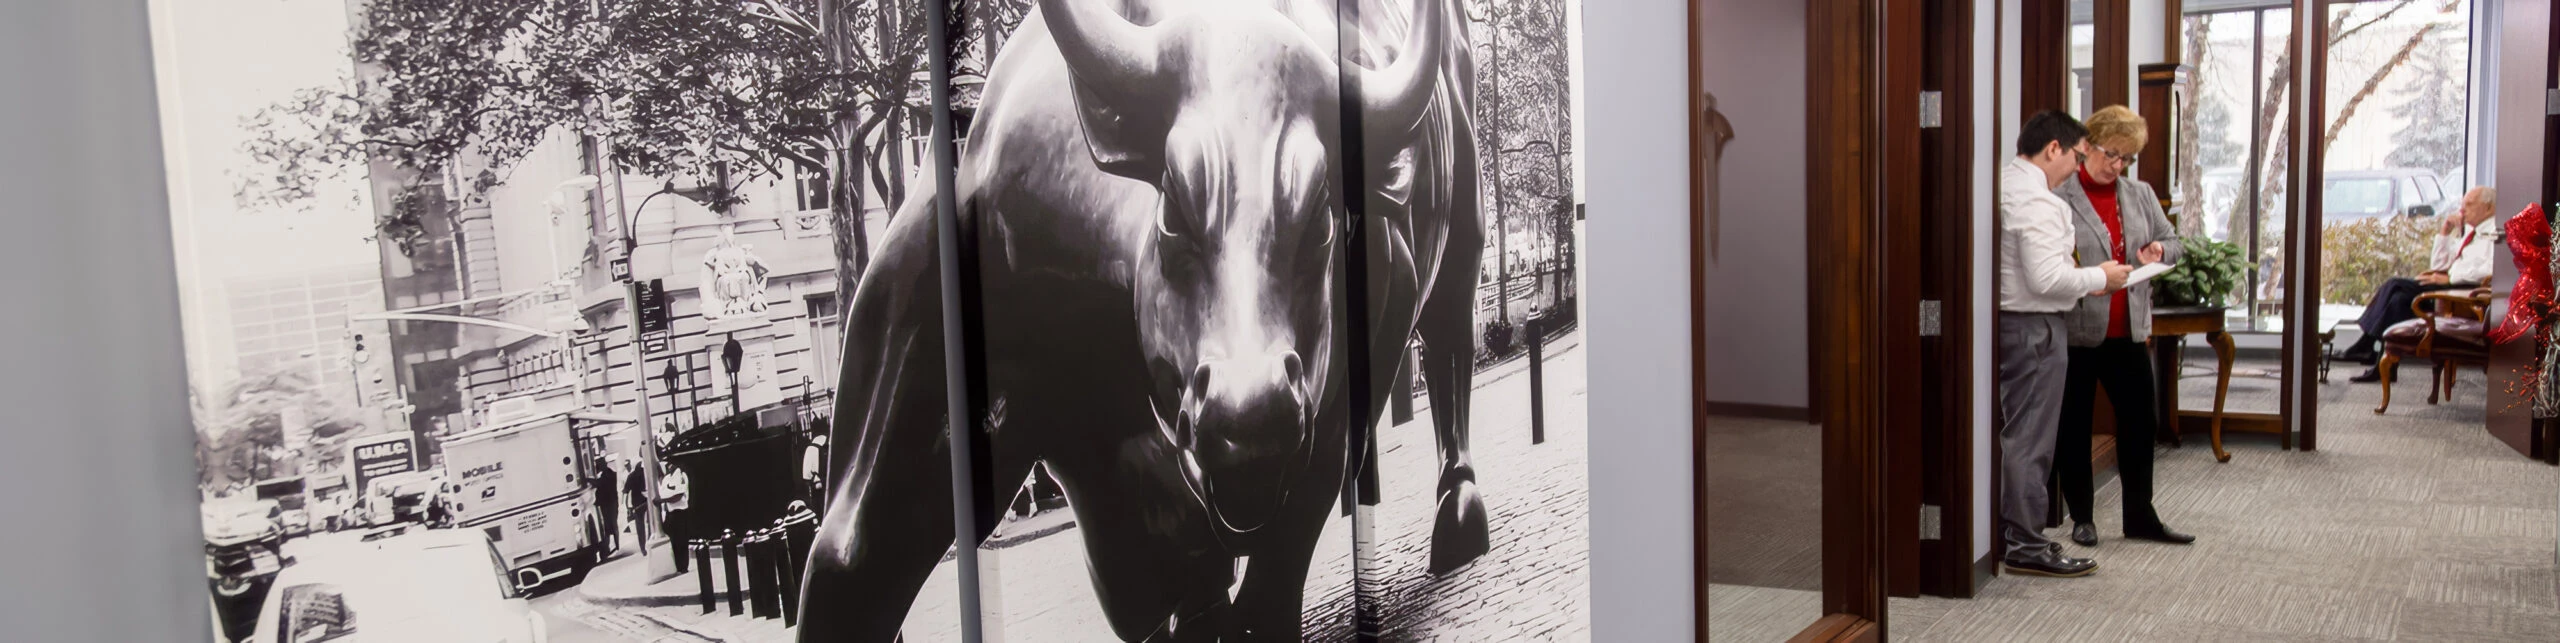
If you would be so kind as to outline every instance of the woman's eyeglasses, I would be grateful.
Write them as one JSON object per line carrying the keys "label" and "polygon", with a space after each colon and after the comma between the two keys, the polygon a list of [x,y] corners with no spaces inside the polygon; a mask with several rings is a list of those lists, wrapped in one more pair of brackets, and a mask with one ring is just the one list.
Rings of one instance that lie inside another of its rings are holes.
{"label": "woman's eyeglasses", "polygon": [[2117,161],[2127,165],[2131,165],[2138,162],[2140,155],[2139,153],[2127,154],[2120,154],[2114,150],[2102,147],[2096,147],[2099,153],[2105,158],[2112,161]]}

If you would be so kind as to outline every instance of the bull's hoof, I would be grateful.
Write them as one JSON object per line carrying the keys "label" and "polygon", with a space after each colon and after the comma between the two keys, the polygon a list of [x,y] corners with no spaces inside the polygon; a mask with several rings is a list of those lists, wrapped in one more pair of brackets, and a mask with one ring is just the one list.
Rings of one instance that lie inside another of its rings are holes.
{"label": "bull's hoof", "polygon": [[1454,484],[1444,485],[1439,498],[1429,569],[1432,574],[1445,574],[1467,565],[1489,551],[1489,533],[1484,506],[1472,476],[1455,479]]}

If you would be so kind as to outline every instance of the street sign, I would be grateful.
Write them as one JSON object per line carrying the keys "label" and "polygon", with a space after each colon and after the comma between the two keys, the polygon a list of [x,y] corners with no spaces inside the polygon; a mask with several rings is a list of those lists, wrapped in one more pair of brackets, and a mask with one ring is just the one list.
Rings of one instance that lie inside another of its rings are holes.
{"label": "street sign", "polygon": [[351,473],[352,489],[363,491],[369,481],[389,475],[416,470],[413,436],[408,430],[351,440],[347,447],[349,454],[348,460]]}
{"label": "street sign", "polygon": [[671,341],[670,321],[662,279],[632,282],[635,295],[635,322],[639,328],[643,353],[661,353],[669,350]]}
{"label": "street sign", "polygon": [[610,261],[610,273],[612,281],[621,282],[631,281],[632,276],[631,260],[627,257],[618,257]]}

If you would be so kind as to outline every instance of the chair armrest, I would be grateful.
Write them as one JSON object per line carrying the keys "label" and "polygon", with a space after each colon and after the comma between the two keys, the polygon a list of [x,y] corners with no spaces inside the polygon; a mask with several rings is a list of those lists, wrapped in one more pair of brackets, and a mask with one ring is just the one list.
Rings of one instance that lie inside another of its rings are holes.
{"label": "chair armrest", "polygon": [[2412,303],[2412,310],[2419,318],[2427,319],[2432,333],[2434,319],[2446,316],[2458,316],[2477,321],[2486,321],[2486,315],[2491,303],[2491,298],[2476,291],[2469,293],[2456,293],[2452,291],[2438,291],[2419,295]]}

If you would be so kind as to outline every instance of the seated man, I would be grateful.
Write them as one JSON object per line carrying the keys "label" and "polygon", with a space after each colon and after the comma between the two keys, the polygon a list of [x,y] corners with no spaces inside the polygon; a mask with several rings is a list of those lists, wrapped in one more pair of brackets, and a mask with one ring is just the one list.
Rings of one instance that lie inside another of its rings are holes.
{"label": "seated man", "polygon": [[[2378,346],[2384,332],[2392,326],[2415,317],[2411,303],[2422,293],[2443,290],[2473,288],[2491,278],[2498,228],[2493,224],[2495,193],[2491,187],[2476,187],[2465,194],[2459,211],[2442,217],[2443,224],[2435,239],[2430,261],[2431,269],[2412,278],[2392,278],[2377,288],[2358,324],[2363,334],[2343,355],[2345,359],[2372,364],[2379,358]],[[2351,378],[2352,382],[2376,382],[2382,377],[2378,366]]]}

